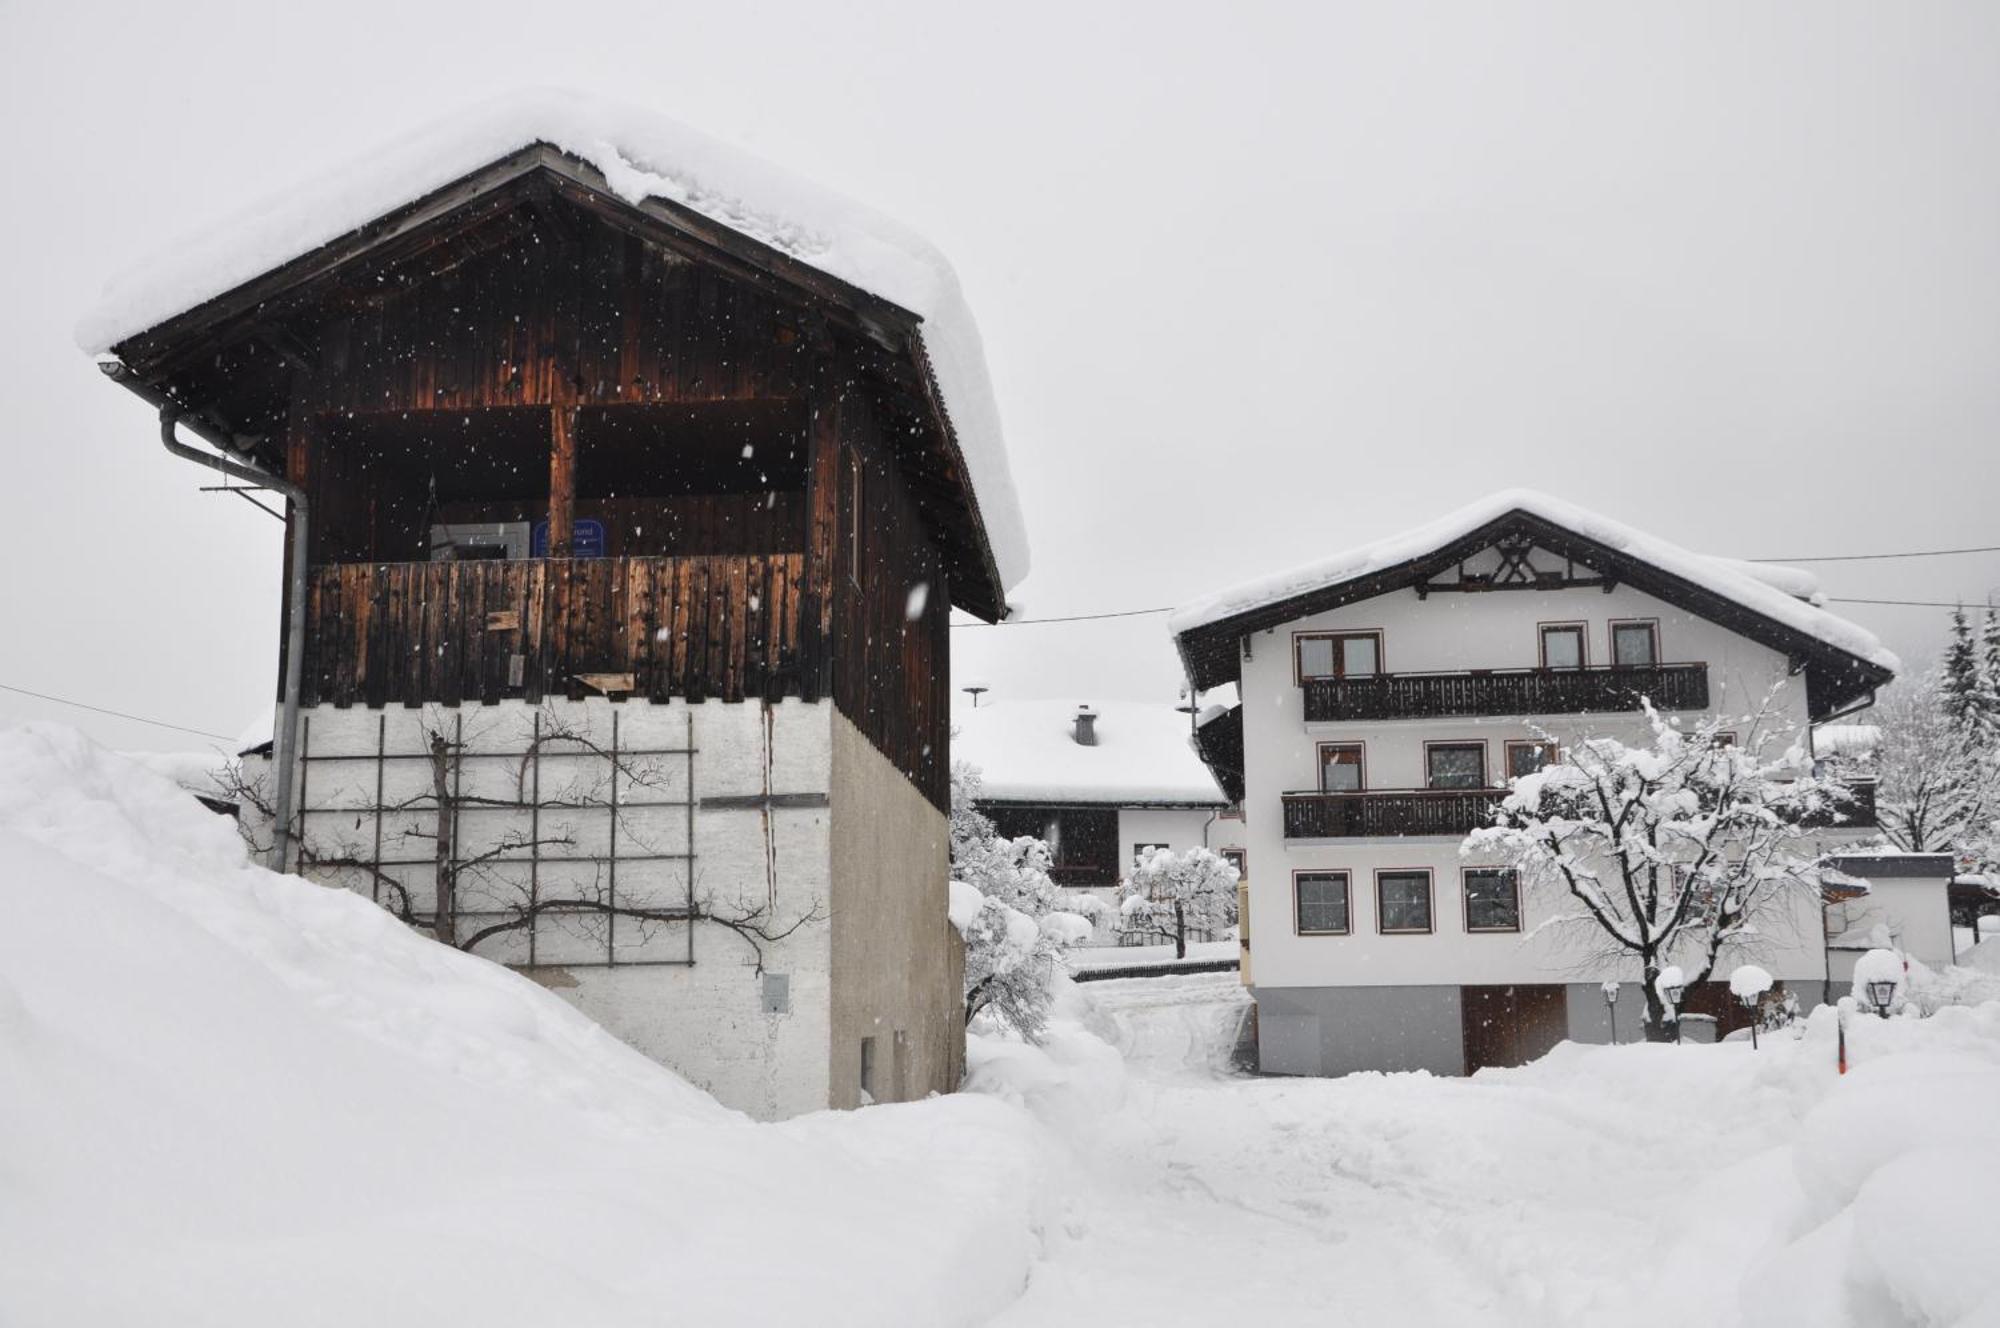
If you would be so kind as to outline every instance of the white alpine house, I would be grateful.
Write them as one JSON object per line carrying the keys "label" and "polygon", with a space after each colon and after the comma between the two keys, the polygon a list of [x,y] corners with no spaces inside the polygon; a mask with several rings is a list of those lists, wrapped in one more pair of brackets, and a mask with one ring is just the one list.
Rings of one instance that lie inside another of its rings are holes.
{"label": "white alpine house", "polygon": [[[1539,899],[1495,859],[1461,852],[1467,833],[1486,823],[1511,778],[1537,770],[1567,744],[1592,735],[1643,746],[1649,732],[1642,699],[1687,728],[1721,716],[1724,740],[1761,738],[1809,754],[1811,726],[1867,705],[1898,663],[1868,632],[1825,611],[1810,574],[1698,555],[1543,494],[1507,490],[1405,535],[1217,594],[1177,611],[1169,624],[1193,687],[1240,686],[1241,704],[1205,713],[1198,743],[1227,791],[1242,798],[1253,875],[1244,927],[1264,1070],[1289,1074],[1418,1068],[1453,1074],[1529,1059],[1562,1038],[1603,1042],[1613,1034],[1605,983],[1623,983],[1614,1009],[1620,1041],[1638,1037],[1642,1005],[1637,966],[1607,960],[1547,922],[1560,901]],[[1681,1008],[1740,1019],[1722,981],[1734,964],[1757,961],[1808,1007],[1826,995],[1828,948],[1816,891],[1800,890],[1787,918],[1766,921]],[[1873,818],[1867,787],[1826,842],[1851,845]]]}
{"label": "white alpine house", "polygon": [[1004,836],[1034,835],[1050,842],[1054,863],[1051,876],[1067,898],[1060,906],[1074,911],[1084,897],[1097,901],[1097,943],[1116,940],[1120,887],[1142,853],[1163,847],[1178,852],[1201,846],[1223,855],[1247,877],[1248,859],[1241,809],[1226,796],[1194,747],[1189,712],[1166,704],[987,698],[979,706],[961,705],[954,710],[953,757],[975,768],[981,777],[978,805]]}

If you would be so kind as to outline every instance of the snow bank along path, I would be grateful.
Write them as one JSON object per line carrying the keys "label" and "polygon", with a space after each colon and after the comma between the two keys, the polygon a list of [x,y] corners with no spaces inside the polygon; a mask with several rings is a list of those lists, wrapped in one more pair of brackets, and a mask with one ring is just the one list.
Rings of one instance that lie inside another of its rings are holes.
{"label": "snow bank along path", "polygon": [[1078,1175],[1027,1293],[995,1322],[1007,1325],[1213,1324],[1563,1328],[1885,1328],[2000,1324],[2000,1271],[1993,1258],[2000,1161],[1990,1130],[2000,1099],[2000,1004],[1948,1009],[1928,1020],[1856,1020],[1849,1032],[1852,1074],[1835,1074],[1833,1010],[1822,1011],[1803,1035],[1713,1046],[1562,1047],[1539,1063],[1459,1080],[1368,1073],[1337,1080],[1201,1079],[1182,1064],[1160,1079],[1106,1074],[1092,1029],[1108,1018],[1127,1046],[1164,1048],[1193,1028],[1191,978],[1082,984],[1045,1050],[975,1044],[973,1086],[1024,1103],[1066,1140]]}
{"label": "snow bank along path", "polygon": [[1036,1249],[1037,1148],[1024,1115],[977,1095],[759,1127],[631,1051],[525,978],[421,938],[360,897],[246,866],[231,827],[166,781],[60,727],[0,731],[0,1322],[15,1326],[121,1324],[353,1324],[976,1323],[1016,1294]]}
{"label": "snow bank along path", "polygon": [[1012,589],[1028,572],[1028,547],[979,332],[949,262],[917,233],[867,207],[658,113],[567,91],[541,88],[510,95],[408,134],[342,167],[324,170],[110,281],[98,306],[76,328],[77,343],[89,354],[99,353],[518,150],[541,141],[590,163],[628,203],[659,199],[684,206],[921,317],[923,343],[966,462],[1003,586]]}

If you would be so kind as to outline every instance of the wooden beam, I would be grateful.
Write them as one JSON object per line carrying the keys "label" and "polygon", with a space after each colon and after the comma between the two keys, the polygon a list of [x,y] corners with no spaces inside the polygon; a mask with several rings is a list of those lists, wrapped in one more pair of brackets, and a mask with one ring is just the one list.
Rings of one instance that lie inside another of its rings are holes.
{"label": "wooden beam", "polygon": [[551,430],[549,502],[547,557],[566,558],[572,556],[576,477],[576,410],[574,406],[559,403],[550,410]]}

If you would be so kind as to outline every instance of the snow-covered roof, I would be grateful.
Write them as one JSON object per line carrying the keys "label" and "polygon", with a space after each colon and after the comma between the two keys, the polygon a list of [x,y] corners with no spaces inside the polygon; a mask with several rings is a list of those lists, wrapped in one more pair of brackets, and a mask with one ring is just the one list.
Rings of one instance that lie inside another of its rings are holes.
{"label": "snow-covered roof", "polygon": [[1189,716],[1169,705],[1137,702],[1093,702],[1095,745],[1079,744],[1073,737],[1077,700],[989,700],[976,708],[960,705],[953,714],[952,756],[980,769],[983,797],[998,800],[1126,805],[1165,804],[1224,806],[1228,801],[1191,745]]}
{"label": "snow-covered roof", "polygon": [[1169,631],[1176,636],[1299,596],[1347,583],[1419,558],[1512,513],[1524,512],[1667,573],[1888,671],[1897,671],[1901,663],[1872,633],[1798,596],[1817,594],[1817,581],[1805,572],[1695,553],[1584,508],[1531,489],[1512,489],[1498,492],[1436,520],[1403,533],[1207,595],[1177,610],[1169,619]]}
{"label": "snow-covered roof", "polygon": [[1019,583],[1029,568],[1025,529],[1005,454],[997,405],[977,328],[950,264],[934,247],[898,222],[717,139],[655,112],[565,91],[539,90],[506,97],[405,135],[365,157],[297,181],[228,222],[210,228],[116,277],[76,330],[79,345],[96,355],[523,148],[542,142],[593,165],[618,195],[634,205],[656,198],[684,206],[806,265],[919,316],[922,344],[965,461],[1003,589]]}

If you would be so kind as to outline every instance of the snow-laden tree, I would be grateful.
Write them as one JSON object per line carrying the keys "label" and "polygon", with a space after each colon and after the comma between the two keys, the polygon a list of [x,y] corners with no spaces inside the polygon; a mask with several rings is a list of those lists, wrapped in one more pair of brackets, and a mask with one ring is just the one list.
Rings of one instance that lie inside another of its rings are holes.
{"label": "snow-laden tree", "polygon": [[[1965,609],[1961,607],[1953,612],[1951,635],[1941,666],[1940,700],[1948,717],[1976,741],[1990,743],[2000,738],[2000,677],[1996,677],[1990,658],[1994,641],[1975,642]],[[1981,634],[1989,637],[1993,628]]]}
{"label": "snow-laden tree", "polygon": [[1194,847],[1178,853],[1166,848],[1151,849],[1141,857],[1122,888],[1121,920],[1125,929],[1165,935],[1175,943],[1177,958],[1186,958],[1188,936],[1192,930],[1211,934],[1235,923],[1239,873],[1227,860],[1205,847]]}
{"label": "snow-laden tree", "polygon": [[1587,738],[1562,748],[1557,763],[1515,780],[1492,825],[1468,836],[1461,852],[1500,858],[1518,871],[1525,887],[1561,902],[1546,925],[1572,932],[1593,955],[1639,963],[1648,1013],[1648,1038],[1671,1036],[1658,981],[1663,970],[1682,965],[1689,985],[1707,981],[1720,959],[1754,953],[1766,936],[1776,939],[1818,918],[1818,884],[1809,870],[1818,853],[1811,827],[1836,817],[1852,798],[1839,783],[1811,775],[1802,747],[1753,731],[1741,744],[1726,744],[1717,718],[1684,731],[1646,707],[1651,741],[1635,746],[1607,737]]}
{"label": "snow-laden tree", "polygon": [[1044,1031],[1057,980],[1065,970],[1064,952],[1092,935],[1093,922],[1078,913],[1056,908],[1060,893],[1049,877],[1050,848],[1036,837],[1003,838],[975,805],[980,786],[978,771],[963,763],[954,763],[951,779],[951,917],[965,941],[965,1019],[968,1025],[983,1013],[1033,1042]]}
{"label": "snow-laden tree", "polygon": [[1872,766],[1879,777],[1877,796],[1878,819],[1883,833],[1899,848],[1912,853],[1947,852],[1967,858],[1970,842],[1979,838],[1980,821],[2000,814],[2000,763],[1993,750],[1955,720],[1947,706],[1940,676],[1934,673],[1897,686],[1879,702],[1872,713],[1881,735]]}

